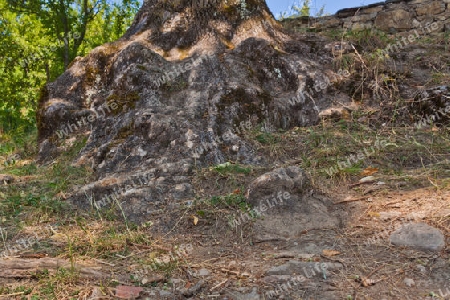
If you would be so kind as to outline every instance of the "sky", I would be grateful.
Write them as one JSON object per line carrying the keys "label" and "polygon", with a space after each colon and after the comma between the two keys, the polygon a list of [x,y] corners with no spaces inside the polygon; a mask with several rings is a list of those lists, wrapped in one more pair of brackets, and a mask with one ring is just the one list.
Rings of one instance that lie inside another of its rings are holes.
{"label": "sky", "polygon": [[[311,6],[312,8],[311,15],[315,15],[316,12],[325,4],[325,13],[333,14],[340,9],[345,8],[349,8],[354,7],[376,3],[383,1],[379,0],[374,1],[372,0],[348,0],[344,1],[328,0],[311,0]],[[275,17],[277,17],[280,12],[289,10],[290,6],[295,3],[296,4],[303,3],[303,0],[265,0]]]}

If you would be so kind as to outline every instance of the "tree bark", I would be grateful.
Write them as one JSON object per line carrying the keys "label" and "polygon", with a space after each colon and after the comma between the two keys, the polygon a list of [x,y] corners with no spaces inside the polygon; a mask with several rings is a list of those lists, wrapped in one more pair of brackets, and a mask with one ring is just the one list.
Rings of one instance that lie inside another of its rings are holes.
{"label": "tree bark", "polygon": [[[236,30],[244,25],[254,31],[259,27],[264,27],[267,32],[274,29],[281,30],[281,26],[277,23],[264,0],[177,0],[173,1],[157,0],[146,0],[135,18],[134,22],[124,36],[125,38],[129,38],[136,33],[151,29],[152,31],[151,39],[153,43],[157,44],[166,51],[176,48],[187,49],[194,45],[201,38],[207,34],[221,41],[228,40],[232,40],[234,36],[238,34]],[[174,23],[174,17],[179,20]]]}

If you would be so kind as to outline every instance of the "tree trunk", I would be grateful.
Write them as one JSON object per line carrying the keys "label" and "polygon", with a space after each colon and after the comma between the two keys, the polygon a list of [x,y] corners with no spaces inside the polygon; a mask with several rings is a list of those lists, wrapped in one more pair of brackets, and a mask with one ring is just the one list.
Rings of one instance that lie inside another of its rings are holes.
{"label": "tree trunk", "polygon": [[264,0],[177,0],[173,1],[157,0],[146,0],[126,34],[124,38],[128,38],[134,34],[150,29],[152,32],[150,40],[167,51],[175,48],[186,49],[191,47],[204,36],[208,35],[221,43],[225,44],[238,34],[246,34],[243,32],[236,32],[237,28],[241,30],[243,26],[251,30],[247,34],[257,36],[254,32],[271,31],[282,28],[274,19]]}
{"label": "tree trunk", "polygon": [[[317,124],[319,117],[319,105],[327,100],[325,88],[318,89],[315,83],[325,84],[327,79],[322,71],[324,59],[310,46],[285,34],[263,0],[149,0],[144,3],[126,34],[120,40],[96,48],[87,57],[77,60],[66,73],[48,86],[39,104],[38,123],[41,162],[55,158],[62,149],[57,147],[61,136],[76,134],[71,128],[84,122],[84,126],[76,130],[90,136],[78,159],[79,163],[89,163],[95,171],[98,181],[90,184],[71,195],[69,201],[84,208],[103,209],[115,203],[124,203],[122,213],[129,220],[139,222],[156,203],[196,198],[191,172],[194,168],[221,164],[231,161],[248,165],[263,165],[274,159],[260,154],[245,131],[262,130],[270,131]],[[131,174],[140,174],[138,178],[128,179]],[[94,119],[87,122],[85,116],[90,114]]]}

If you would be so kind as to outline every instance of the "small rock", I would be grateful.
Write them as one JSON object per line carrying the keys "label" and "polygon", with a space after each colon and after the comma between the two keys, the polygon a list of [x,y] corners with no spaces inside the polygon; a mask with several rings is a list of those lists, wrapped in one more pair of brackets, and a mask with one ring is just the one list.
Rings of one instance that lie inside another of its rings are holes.
{"label": "small rock", "polygon": [[171,292],[161,289],[159,291],[158,289],[159,295],[159,296],[165,298],[174,299],[174,295]]}
{"label": "small rock", "polygon": [[151,299],[170,300],[175,299],[175,295],[172,293],[166,290],[158,288],[153,288],[153,289],[149,291],[145,291],[142,295],[140,299]]}
{"label": "small rock", "polygon": [[405,278],[404,281],[405,285],[409,287],[411,287],[415,285],[415,284],[414,280],[409,278]]}
{"label": "small rock", "polygon": [[190,297],[197,293],[205,284],[206,283],[202,280],[201,279],[198,283],[191,287],[187,289],[183,289],[182,291],[182,295],[186,297]]}
{"label": "small rock", "polygon": [[422,265],[418,264],[417,266],[416,264],[417,270],[418,268],[421,273],[426,273],[426,267]]}
{"label": "small rock", "polygon": [[443,249],[445,245],[445,238],[441,231],[424,223],[416,223],[414,224],[408,224],[403,226],[397,230],[390,236],[390,240],[391,244],[398,246],[404,246],[419,250],[425,251],[429,250],[434,251],[439,251]]}
{"label": "small rock", "polygon": [[[252,182],[250,184],[246,194],[247,201],[256,207],[261,202],[265,203],[266,199],[272,199],[278,192],[282,191],[290,193],[292,196],[304,193],[309,185],[309,180],[305,172],[301,169],[294,166],[286,168],[280,168],[264,174],[259,177]],[[280,201],[283,202],[283,199],[279,198],[275,198],[276,202]]]}
{"label": "small rock", "polygon": [[232,268],[237,266],[237,262],[233,260],[234,261],[230,261],[228,265],[229,268]]}
{"label": "small rock", "polygon": [[15,179],[11,176],[3,174],[0,174],[0,185],[4,185],[11,184],[14,180]]}
{"label": "small rock", "polygon": [[143,283],[141,284],[153,283],[157,283],[165,281],[165,277],[160,275],[158,275],[154,274],[156,275],[151,275],[143,278],[141,282]]}
{"label": "small rock", "polygon": [[204,269],[200,269],[197,274],[199,276],[208,276],[210,275],[210,271],[206,269],[202,268]]}

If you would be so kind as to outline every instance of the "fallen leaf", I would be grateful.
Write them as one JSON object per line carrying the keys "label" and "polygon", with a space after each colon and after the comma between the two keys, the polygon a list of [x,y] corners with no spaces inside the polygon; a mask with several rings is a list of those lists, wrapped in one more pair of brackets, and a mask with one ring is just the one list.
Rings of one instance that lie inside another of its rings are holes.
{"label": "fallen leaf", "polygon": [[361,172],[362,177],[363,176],[369,176],[374,174],[378,172],[380,170],[377,168],[369,167],[365,169]]}
{"label": "fallen leaf", "polygon": [[240,189],[237,189],[233,191],[233,194],[241,194],[241,193]]}
{"label": "fallen leaf", "polygon": [[322,253],[325,256],[333,256],[338,255],[341,253],[338,251],[334,250],[330,250],[324,249]]}
{"label": "fallen leaf", "polygon": [[194,220],[193,221],[194,225],[198,225],[197,224],[199,220],[198,217],[194,216],[193,217]]}

